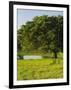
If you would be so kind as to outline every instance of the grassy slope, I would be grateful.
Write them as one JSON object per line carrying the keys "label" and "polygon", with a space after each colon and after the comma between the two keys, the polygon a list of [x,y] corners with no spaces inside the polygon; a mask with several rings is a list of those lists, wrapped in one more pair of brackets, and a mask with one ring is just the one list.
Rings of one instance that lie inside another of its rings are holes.
{"label": "grassy slope", "polygon": [[18,80],[26,80],[41,79],[53,79],[56,78],[54,79],[58,78],[62,78],[63,76],[63,60],[59,59],[56,64],[55,62],[54,64],[54,59],[44,59],[40,60],[19,60],[17,61],[18,67],[18,71],[17,76],[18,74]]}

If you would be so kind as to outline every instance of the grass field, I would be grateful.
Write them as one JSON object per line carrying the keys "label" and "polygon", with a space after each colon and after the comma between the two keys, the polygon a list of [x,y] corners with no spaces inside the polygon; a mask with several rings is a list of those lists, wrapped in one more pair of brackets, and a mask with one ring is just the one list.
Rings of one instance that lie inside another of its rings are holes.
{"label": "grass field", "polygon": [[17,79],[20,80],[29,80],[44,79],[54,79],[58,78],[56,79],[63,78],[63,59],[57,59],[57,62],[56,63],[54,62],[55,60],[51,58],[47,58],[49,59],[46,58],[45,59],[37,60],[17,60]]}

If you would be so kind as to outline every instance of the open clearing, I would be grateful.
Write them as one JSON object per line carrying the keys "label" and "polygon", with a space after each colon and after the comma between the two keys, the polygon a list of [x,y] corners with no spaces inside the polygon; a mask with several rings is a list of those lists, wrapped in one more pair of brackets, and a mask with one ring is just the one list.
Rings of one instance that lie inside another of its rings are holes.
{"label": "open clearing", "polygon": [[63,59],[59,59],[58,57],[56,64],[55,61],[53,58],[47,58],[49,59],[45,58],[43,59],[37,60],[39,59],[35,60],[30,59],[32,60],[17,60],[17,79],[20,80],[30,80],[45,79],[55,79],[58,78],[56,79],[63,78]]}

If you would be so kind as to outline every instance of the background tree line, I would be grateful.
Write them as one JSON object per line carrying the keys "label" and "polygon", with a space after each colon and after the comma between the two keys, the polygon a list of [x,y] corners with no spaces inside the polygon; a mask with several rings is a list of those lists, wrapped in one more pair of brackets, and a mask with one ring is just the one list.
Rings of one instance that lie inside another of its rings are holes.
{"label": "background tree line", "polygon": [[45,15],[41,16],[38,16],[34,17],[31,21],[27,21],[25,25],[22,25],[20,29],[17,30],[17,48],[18,52],[20,51],[27,52],[25,51],[30,52],[36,51],[38,52],[40,51],[46,53],[52,52],[54,53],[54,57],[57,58],[57,53],[59,52],[63,52],[63,16],[52,16]]}

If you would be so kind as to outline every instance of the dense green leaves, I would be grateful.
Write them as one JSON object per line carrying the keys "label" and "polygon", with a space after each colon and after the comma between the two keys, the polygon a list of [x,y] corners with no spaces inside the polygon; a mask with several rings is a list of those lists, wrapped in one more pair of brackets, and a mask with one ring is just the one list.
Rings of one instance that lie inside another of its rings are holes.
{"label": "dense green leaves", "polygon": [[30,50],[31,52],[34,51],[40,52],[38,51],[44,52],[48,52],[50,51],[56,53],[60,51],[63,51],[63,16],[49,16],[46,15],[42,16],[38,16],[34,17],[32,21],[28,22],[30,21],[26,22],[26,23],[24,26],[23,24],[19,30],[17,30],[17,47],[18,51],[27,51],[29,52]]}

